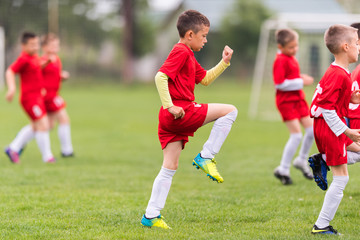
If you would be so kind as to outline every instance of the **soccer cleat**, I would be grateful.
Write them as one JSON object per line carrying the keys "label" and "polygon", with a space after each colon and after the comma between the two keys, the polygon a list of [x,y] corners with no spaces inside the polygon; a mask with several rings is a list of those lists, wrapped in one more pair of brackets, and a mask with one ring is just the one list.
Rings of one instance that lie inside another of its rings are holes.
{"label": "soccer cleat", "polygon": [[313,172],[314,179],[317,184],[321,189],[325,191],[328,187],[327,178],[327,171],[329,171],[330,170],[326,163],[322,158],[322,154],[320,153],[319,153],[311,156],[310,156],[308,161]]}
{"label": "soccer cleat", "polygon": [[10,150],[10,147],[7,147],[5,150],[5,152],[9,158],[12,163],[16,164],[20,163],[19,156],[19,155],[15,150],[14,152],[11,148]]}
{"label": "soccer cleat", "polygon": [[307,163],[306,164],[306,160],[303,160],[299,157],[295,158],[295,159],[293,163],[293,166],[299,170],[303,173],[304,177],[310,180],[314,179],[313,178],[313,175],[311,170]]}
{"label": "soccer cleat", "polygon": [[220,175],[216,167],[216,161],[213,159],[206,159],[201,157],[200,152],[194,159],[192,164],[198,169],[200,168],[206,173],[208,177],[214,181],[218,181],[216,182],[221,183],[224,181],[222,177]]}
{"label": "soccer cleat", "polygon": [[74,153],[73,152],[68,154],[62,153],[61,152],[61,156],[64,158],[74,157]]}
{"label": "soccer cleat", "polygon": [[47,163],[55,163],[56,161],[57,160],[53,157],[52,157],[46,161],[44,162]]}
{"label": "soccer cleat", "polygon": [[336,231],[333,227],[329,225],[328,227],[323,228],[319,228],[315,225],[314,225],[311,232],[313,234],[323,234],[338,235],[342,235]]}
{"label": "soccer cleat", "polygon": [[293,184],[293,182],[291,178],[289,177],[291,176],[281,174],[279,170],[279,167],[277,167],[274,171],[274,176],[280,180],[283,185],[289,185]]}
{"label": "soccer cleat", "polygon": [[165,229],[171,229],[166,223],[163,219],[164,218],[160,215],[154,218],[149,219],[145,217],[145,214],[144,214],[141,220],[141,225],[147,227],[151,228],[152,227],[157,227]]}

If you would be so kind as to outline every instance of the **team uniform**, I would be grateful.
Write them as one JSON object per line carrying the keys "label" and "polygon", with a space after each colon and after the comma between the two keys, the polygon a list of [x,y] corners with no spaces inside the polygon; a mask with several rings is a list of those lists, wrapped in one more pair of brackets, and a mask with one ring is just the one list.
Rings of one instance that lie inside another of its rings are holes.
{"label": "team uniform", "polygon": [[347,116],[351,95],[351,84],[350,73],[342,67],[332,64],[327,70],[317,86],[310,109],[311,115],[314,119],[314,132],[316,144],[320,153],[326,155],[326,162],[328,166],[335,166],[345,164],[347,163],[347,154],[346,147],[353,142],[343,133],[338,136],[337,137],[327,124],[322,116],[322,112],[324,109],[329,110],[334,110],[340,119],[345,123],[344,117]]}
{"label": "team uniform", "polygon": [[[276,105],[282,117],[283,121],[287,121],[295,119],[299,119],[304,117],[309,116],[309,108],[307,103],[305,99],[305,95],[302,89],[295,90],[291,91],[283,91],[277,88],[276,93]],[[300,78],[300,70],[298,62],[294,56],[288,56],[282,53],[278,53],[274,62],[273,67],[273,80],[275,85],[280,85],[287,81],[292,81]]]}
{"label": "team uniform", "polygon": [[30,55],[23,51],[18,58],[9,68],[15,73],[19,73],[21,81],[21,87],[20,102],[24,110],[27,114],[32,120],[36,120],[42,118],[46,113],[43,97],[41,93],[43,81],[40,63],[40,58],[36,55]]}
{"label": "team uniform", "polygon": [[203,125],[207,114],[208,104],[197,104],[195,101],[194,92],[195,84],[199,84],[206,75],[206,71],[200,65],[195,58],[193,52],[189,47],[182,43],[177,43],[171,51],[168,57],[162,66],[159,71],[166,74],[169,78],[168,83],[169,92],[174,105],[184,108],[185,116],[181,119],[174,119],[174,116],[162,107],[160,108],[159,119],[158,134],[162,149],[164,149],[169,142],[182,141],[184,147],[187,142],[189,136],[193,136],[196,130]]}
{"label": "team uniform", "polygon": [[[58,94],[59,90],[61,86],[61,76],[62,66],[60,58],[56,55],[56,59],[53,63],[52,61],[47,64],[42,70],[44,88],[46,89],[46,95],[44,96],[44,100],[46,111],[50,113],[59,111],[60,110],[64,108],[65,108],[66,104],[62,97]],[[47,57],[42,57],[42,60],[47,61]]]}
{"label": "team uniform", "polygon": [[[349,126],[352,129],[359,129],[360,127],[360,107],[359,109],[360,104],[354,104],[350,103],[349,106],[348,118]],[[351,91],[359,90],[360,82],[360,66],[359,64],[351,74],[352,86]]]}

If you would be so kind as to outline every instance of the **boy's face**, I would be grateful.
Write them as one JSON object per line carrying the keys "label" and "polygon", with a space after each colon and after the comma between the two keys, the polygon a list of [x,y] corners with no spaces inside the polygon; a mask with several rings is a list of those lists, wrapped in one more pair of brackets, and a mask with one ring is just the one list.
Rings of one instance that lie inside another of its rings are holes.
{"label": "boy's face", "polygon": [[190,48],[194,51],[200,51],[207,41],[207,36],[210,28],[203,25],[201,28],[202,29],[195,34],[193,31],[190,31],[189,35],[190,39],[189,44]]}
{"label": "boy's face", "polygon": [[298,50],[298,40],[296,39],[288,43],[284,46],[283,46],[280,44],[278,44],[278,47],[282,54],[289,56],[295,56]]}
{"label": "boy's face", "polygon": [[356,62],[358,60],[359,50],[359,41],[358,36],[356,32],[354,32],[350,42],[347,45],[348,50],[347,52],[350,64],[351,63]]}
{"label": "boy's face", "polygon": [[30,55],[33,55],[37,53],[39,49],[39,38],[37,37],[33,38],[28,39],[27,43],[23,44],[22,45],[22,50]]}
{"label": "boy's face", "polygon": [[44,52],[48,54],[57,54],[59,51],[60,47],[60,43],[59,39],[54,39],[52,40],[51,40],[45,45],[43,47]]}

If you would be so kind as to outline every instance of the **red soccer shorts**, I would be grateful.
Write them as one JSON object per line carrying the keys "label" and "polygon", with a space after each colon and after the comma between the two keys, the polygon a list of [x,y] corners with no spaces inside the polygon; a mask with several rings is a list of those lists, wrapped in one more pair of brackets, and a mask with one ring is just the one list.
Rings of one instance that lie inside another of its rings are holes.
{"label": "red soccer shorts", "polygon": [[[315,141],[319,152],[326,155],[326,162],[328,166],[335,166],[345,164],[347,164],[347,152],[346,147],[353,143],[345,134],[341,134],[341,135],[337,137],[328,126],[323,118],[314,118],[314,131]],[[344,122],[346,120],[342,119]]]}
{"label": "red soccer shorts", "polygon": [[51,112],[56,112],[64,108],[65,108],[66,104],[62,97],[58,95],[54,96],[49,98],[45,97],[44,100],[45,107],[47,112],[53,113]]}
{"label": "red soccer shorts", "polygon": [[356,118],[352,119],[348,119],[349,121],[349,128],[354,129],[360,129],[360,119]]}
{"label": "red soccer shorts", "polygon": [[166,147],[168,143],[179,141],[182,141],[183,147],[184,148],[189,136],[193,136],[197,129],[202,126],[205,120],[207,114],[208,106],[207,104],[198,104],[194,102],[184,101],[174,101],[174,106],[179,106],[183,108],[185,112],[185,116],[181,119],[174,119],[174,116],[165,109],[161,108],[159,114],[159,119],[158,134],[162,149]]}
{"label": "red soccer shorts", "polygon": [[43,99],[44,98],[40,95],[36,95],[25,99],[21,99],[21,104],[24,110],[31,119],[35,121],[41,118],[45,115],[46,115],[46,111]]}
{"label": "red soccer shorts", "polygon": [[295,119],[299,119],[310,115],[309,107],[306,101],[302,99],[303,100],[298,101],[290,102],[277,103],[277,107],[281,115],[284,122],[289,121]]}

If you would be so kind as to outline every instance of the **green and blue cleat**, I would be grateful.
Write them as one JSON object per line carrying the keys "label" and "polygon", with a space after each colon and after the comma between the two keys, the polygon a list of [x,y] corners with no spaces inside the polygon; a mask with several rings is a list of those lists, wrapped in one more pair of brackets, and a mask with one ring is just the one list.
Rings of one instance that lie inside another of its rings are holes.
{"label": "green and blue cleat", "polygon": [[214,181],[217,181],[218,183],[222,183],[224,180],[220,175],[216,167],[216,162],[214,159],[210,159],[202,158],[200,154],[200,152],[194,159],[192,164],[198,169],[202,169],[207,175],[208,177]]}
{"label": "green and blue cleat", "polygon": [[141,220],[141,224],[142,226],[151,228],[152,227],[157,227],[165,229],[171,229],[166,223],[163,219],[164,218],[160,215],[154,218],[149,219],[145,217],[145,214],[144,214]]}

